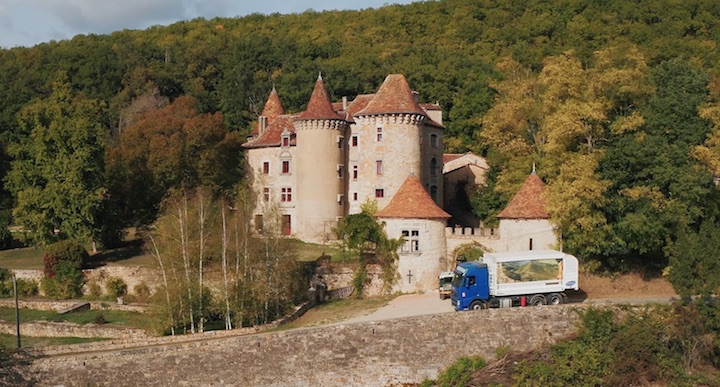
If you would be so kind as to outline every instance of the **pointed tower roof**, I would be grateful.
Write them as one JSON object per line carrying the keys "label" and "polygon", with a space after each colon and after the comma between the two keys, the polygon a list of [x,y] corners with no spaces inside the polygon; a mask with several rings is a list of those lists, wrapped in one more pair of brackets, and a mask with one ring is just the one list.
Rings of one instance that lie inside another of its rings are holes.
{"label": "pointed tower roof", "polygon": [[421,107],[417,101],[403,74],[389,74],[373,98],[364,109],[356,113],[356,115],[390,114],[397,113],[406,113],[419,114],[427,117],[426,113]]}
{"label": "pointed tower roof", "polygon": [[498,218],[503,219],[549,219],[550,215],[546,210],[546,205],[545,200],[540,196],[544,190],[545,185],[537,175],[534,170],[523,184],[519,191],[515,195],[505,209],[498,214]]}
{"label": "pointed tower roof", "polygon": [[414,174],[410,174],[387,206],[374,215],[379,218],[401,218],[424,219],[446,219],[452,216],[437,206],[424,188],[419,180]]}
{"label": "pointed tower roof", "polygon": [[282,105],[279,97],[275,87],[274,86],[265,104],[262,113],[259,115],[269,117],[267,118],[271,120],[280,115],[284,115],[284,109]]}
{"label": "pointed tower roof", "polygon": [[306,110],[299,115],[298,120],[327,119],[345,120],[344,116],[337,113],[333,108],[323,82],[321,75],[319,75]]}

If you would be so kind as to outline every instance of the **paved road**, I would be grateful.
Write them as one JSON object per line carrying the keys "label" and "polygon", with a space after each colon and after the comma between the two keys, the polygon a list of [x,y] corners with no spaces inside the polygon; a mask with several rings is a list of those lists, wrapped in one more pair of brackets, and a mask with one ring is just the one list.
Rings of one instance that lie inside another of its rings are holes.
{"label": "paved road", "polygon": [[[342,324],[386,320],[391,319],[423,315],[446,313],[455,311],[452,307],[450,299],[440,300],[439,296],[437,291],[420,294],[411,294],[398,296],[392,300],[385,306],[375,311],[363,316],[356,317],[343,321]],[[595,304],[622,304],[639,305],[651,303],[668,303],[679,300],[677,298],[663,297],[612,298],[608,299],[577,298],[570,295],[570,303]]]}

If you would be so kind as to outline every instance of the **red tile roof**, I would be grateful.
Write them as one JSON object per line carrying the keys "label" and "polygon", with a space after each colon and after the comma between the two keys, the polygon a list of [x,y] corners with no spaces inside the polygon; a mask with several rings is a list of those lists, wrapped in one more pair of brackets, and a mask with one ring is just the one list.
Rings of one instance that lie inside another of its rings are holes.
{"label": "red tile roof", "polygon": [[445,164],[449,162],[457,159],[465,155],[463,154],[443,154],[443,164]]}
{"label": "red tile roof", "polygon": [[[260,115],[268,118],[268,126],[273,119],[280,115],[284,115],[284,109],[282,105],[279,96],[274,86],[264,106],[263,110]],[[253,126],[250,134],[253,136],[257,136],[259,133],[259,123],[255,122]]]}
{"label": "red tile roof", "polygon": [[274,86],[264,106],[261,116],[266,116],[270,121],[276,117],[285,113],[279,97]]}
{"label": "red tile roof", "polygon": [[276,117],[270,122],[264,132],[257,137],[243,144],[243,148],[258,148],[265,147],[280,146],[283,131],[286,129],[291,132],[291,145],[294,145],[294,131],[295,133],[293,122],[297,117],[297,115],[281,115]]}
{"label": "red tile roof", "polygon": [[389,114],[396,113],[409,113],[420,114],[425,116],[426,114],[417,101],[405,78],[402,74],[389,74],[386,78],[373,99],[368,104],[364,109],[355,114],[360,115]]}
{"label": "red tile roof", "polygon": [[326,90],[321,76],[318,76],[315,86],[306,110],[300,114],[297,118],[299,120],[324,119],[345,120],[345,115],[338,114],[333,108]]}
{"label": "red tile roof", "polygon": [[413,173],[405,181],[386,207],[376,213],[375,216],[379,218],[399,218],[422,219],[446,219],[452,216],[436,205],[419,180]]}
{"label": "red tile roof", "polygon": [[546,210],[545,202],[541,195],[545,187],[545,185],[539,177],[533,172],[526,180],[521,188],[515,195],[505,209],[499,213],[497,217],[501,219],[549,219],[550,215]]}

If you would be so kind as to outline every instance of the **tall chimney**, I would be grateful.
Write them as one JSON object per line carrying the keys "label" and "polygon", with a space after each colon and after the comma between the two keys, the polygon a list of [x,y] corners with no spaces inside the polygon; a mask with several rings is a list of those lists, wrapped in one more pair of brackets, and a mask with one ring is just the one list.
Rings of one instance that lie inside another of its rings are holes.
{"label": "tall chimney", "polygon": [[345,111],[346,113],[347,109],[348,101],[347,96],[343,96],[342,99],[342,101],[343,111]]}

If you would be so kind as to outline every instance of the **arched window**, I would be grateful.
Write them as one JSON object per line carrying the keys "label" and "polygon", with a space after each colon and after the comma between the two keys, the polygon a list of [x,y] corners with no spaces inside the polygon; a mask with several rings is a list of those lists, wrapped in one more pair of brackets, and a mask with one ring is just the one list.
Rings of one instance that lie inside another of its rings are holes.
{"label": "arched window", "polygon": [[430,162],[430,175],[432,176],[436,176],[437,172],[438,163],[436,158],[433,157]]}

